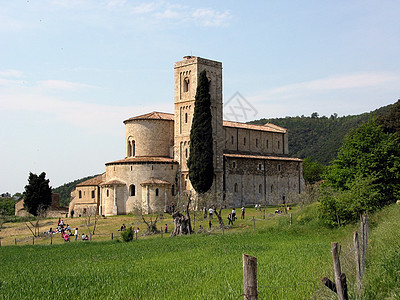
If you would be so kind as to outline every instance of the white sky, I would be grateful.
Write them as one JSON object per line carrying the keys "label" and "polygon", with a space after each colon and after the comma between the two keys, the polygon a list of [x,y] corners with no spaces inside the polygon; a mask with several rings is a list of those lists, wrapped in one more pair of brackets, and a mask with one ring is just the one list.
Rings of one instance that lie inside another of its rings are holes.
{"label": "white sky", "polygon": [[45,171],[53,187],[86,176],[104,172],[104,163],[125,157],[123,120],[136,115],[153,111],[173,112],[173,63],[190,54],[223,62],[224,98],[226,102],[237,92],[255,109],[240,121],[264,118],[303,115],[309,116],[313,112],[329,116],[334,113],[340,115],[359,114],[396,102],[400,95],[400,24],[398,20],[400,1],[234,1],[163,1],[145,2],[125,0],[0,0],[0,192],[22,192],[27,181],[29,171],[36,173]]}

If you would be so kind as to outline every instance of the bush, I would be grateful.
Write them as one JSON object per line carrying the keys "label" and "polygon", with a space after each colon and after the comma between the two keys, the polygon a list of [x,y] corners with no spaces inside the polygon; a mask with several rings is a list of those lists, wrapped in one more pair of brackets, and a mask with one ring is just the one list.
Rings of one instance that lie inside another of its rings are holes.
{"label": "bush", "polygon": [[124,242],[129,242],[133,240],[134,236],[134,232],[131,226],[130,228],[129,228],[125,230],[121,231],[121,237]]}

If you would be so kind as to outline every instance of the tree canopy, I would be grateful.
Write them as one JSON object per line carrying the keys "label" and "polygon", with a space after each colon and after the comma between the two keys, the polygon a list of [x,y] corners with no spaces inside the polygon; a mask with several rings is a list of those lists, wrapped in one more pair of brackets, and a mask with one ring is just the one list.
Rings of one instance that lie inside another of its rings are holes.
{"label": "tree canopy", "polygon": [[46,210],[50,206],[52,199],[52,191],[49,185],[49,180],[45,178],[47,173],[43,172],[38,176],[30,172],[28,180],[28,185],[25,186],[24,199],[24,206],[27,211],[36,217],[42,210]]}
{"label": "tree canopy", "polygon": [[320,205],[322,214],[335,225],[356,220],[360,212],[367,211],[373,211],[386,205],[395,202],[400,198],[400,147],[399,138],[396,134],[384,132],[382,126],[379,126],[376,121],[369,121],[347,136],[343,145],[340,149],[337,158],[329,168],[326,174],[325,189],[325,194],[320,201]]}
{"label": "tree canopy", "polygon": [[193,119],[190,134],[190,152],[188,162],[190,180],[196,192],[202,194],[208,191],[212,185],[213,181],[213,175],[214,171],[213,166],[213,148],[212,125],[211,102],[211,98],[209,92],[209,82],[205,70],[200,73],[195,99],[195,103]]}

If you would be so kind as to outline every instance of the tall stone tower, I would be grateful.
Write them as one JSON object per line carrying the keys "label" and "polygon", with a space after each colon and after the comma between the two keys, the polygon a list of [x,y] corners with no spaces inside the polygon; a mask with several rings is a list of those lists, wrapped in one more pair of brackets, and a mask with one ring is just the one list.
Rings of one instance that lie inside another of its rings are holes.
{"label": "tall stone tower", "polygon": [[223,122],[222,99],[222,63],[194,56],[185,56],[182,61],[176,62],[174,66],[174,74],[175,92],[174,103],[175,107],[174,150],[174,159],[179,162],[180,168],[178,172],[179,176],[179,191],[187,191],[194,190],[188,177],[188,172],[187,161],[189,157],[190,145],[190,133],[193,117],[196,91],[199,75],[205,69],[210,83],[211,108],[212,116],[212,123],[214,159],[214,179],[212,188],[216,191],[222,191],[223,167],[223,155],[224,139]]}

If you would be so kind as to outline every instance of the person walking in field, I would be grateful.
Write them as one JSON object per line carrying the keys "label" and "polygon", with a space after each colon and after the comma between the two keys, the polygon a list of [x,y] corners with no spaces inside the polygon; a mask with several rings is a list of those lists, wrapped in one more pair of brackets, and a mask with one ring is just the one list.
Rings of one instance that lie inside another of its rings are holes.
{"label": "person walking in field", "polygon": [[233,227],[232,214],[231,212],[228,216],[228,225],[232,225]]}
{"label": "person walking in field", "polygon": [[168,233],[168,225],[166,223],[164,229],[165,227],[165,233]]}
{"label": "person walking in field", "polygon": [[78,227],[76,227],[75,230],[74,234],[75,238],[75,241],[77,241],[78,235]]}
{"label": "person walking in field", "polygon": [[241,209],[241,219],[244,219],[245,217],[245,209],[244,205]]}
{"label": "person walking in field", "polygon": [[209,216],[212,220],[213,214],[213,209],[211,208],[209,208]]}
{"label": "person walking in field", "polygon": [[232,221],[234,221],[238,218],[236,216],[236,212],[235,208],[233,208],[231,213],[232,215]]}
{"label": "person walking in field", "polygon": [[209,230],[211,230],[212,226],[212,222],[210,218],[209,223]]}

